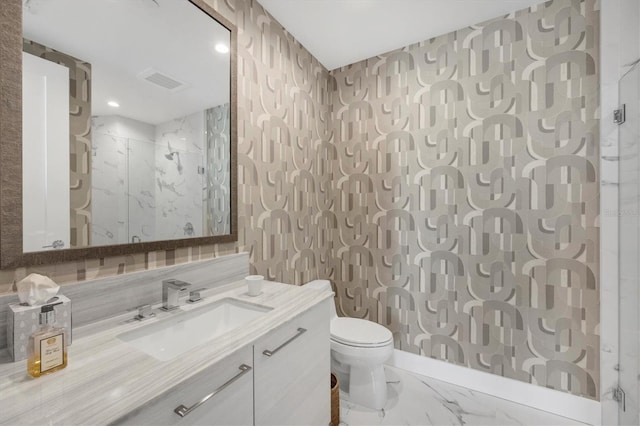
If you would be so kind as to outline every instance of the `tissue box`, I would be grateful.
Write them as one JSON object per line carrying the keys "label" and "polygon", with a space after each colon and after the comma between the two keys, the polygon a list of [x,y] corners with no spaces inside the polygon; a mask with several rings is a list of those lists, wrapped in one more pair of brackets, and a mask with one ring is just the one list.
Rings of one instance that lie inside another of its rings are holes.
{"label": "tissue box", "polygon": [[[29,338],[33,332],[40,328],[39,317],[42,305],[34,306],[26,306],[16,303],[9,305],[8,315],[7,336],[7,343],[8,349],[14,361],[26,360],[27,356],[27,347]],[[68,345],[71,345],[72,339],[72,316],[71,301],[63,295],[58,294],[58,300],[51,303],[63,302],[54,307],[56,318],[55,325],[66,328],[68,337]]]}

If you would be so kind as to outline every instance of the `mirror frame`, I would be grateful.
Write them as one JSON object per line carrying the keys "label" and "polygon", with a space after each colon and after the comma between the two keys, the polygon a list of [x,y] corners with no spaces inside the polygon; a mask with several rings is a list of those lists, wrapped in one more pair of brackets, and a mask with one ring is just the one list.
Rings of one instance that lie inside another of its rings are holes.
{"label": "mirror frame", "polygon": [[146,242],[23,253],[22,162],[22,0],[2,0],[0,11],[0,269],[4,269],[67,262],[83,259],[93,259],[211,244],[235,242],[238,238],[237,183],[237,124],[238,120],[237,91],[237,28],[202,0],[189,0],[189,2],[230,31],[230,126],[231,150],[230,161],[231,233],[226,235]]}

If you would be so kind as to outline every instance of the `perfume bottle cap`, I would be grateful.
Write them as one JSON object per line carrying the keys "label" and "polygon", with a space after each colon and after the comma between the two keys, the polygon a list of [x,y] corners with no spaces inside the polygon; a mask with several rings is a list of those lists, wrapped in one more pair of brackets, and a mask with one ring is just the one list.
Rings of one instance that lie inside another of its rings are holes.
{"label": "perfume bottle cap", "polygon": [[58,302],[58,303],[46,305],[42,306],[41,311],[39,317],[39,321],[41,325],[51,324],[55,323],[55,312],[54,307],[63,302]]}

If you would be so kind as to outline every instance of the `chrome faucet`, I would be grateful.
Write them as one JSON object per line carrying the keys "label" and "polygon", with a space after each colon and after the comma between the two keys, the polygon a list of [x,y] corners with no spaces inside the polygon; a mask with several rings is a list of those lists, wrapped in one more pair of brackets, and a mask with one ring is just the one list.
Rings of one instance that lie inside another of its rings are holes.
{"label": "chrome faucet", "polygon": [[162,281],[162,295],[163,305],[162,309],[166,311],[170,311],[178,308],[180,296],[191,284],[186,282],[174,279],[168,279]]}

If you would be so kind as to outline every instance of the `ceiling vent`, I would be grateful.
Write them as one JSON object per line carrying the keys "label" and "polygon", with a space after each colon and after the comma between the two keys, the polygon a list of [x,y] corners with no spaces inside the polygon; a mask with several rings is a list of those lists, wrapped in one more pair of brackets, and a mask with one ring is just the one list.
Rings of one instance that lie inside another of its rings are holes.
{"label": "ceiling vent", "polygon": [[156,70],[152,68],[148,68],[140,73],[137,77],[164,89],[168,90],[172,92],[176,92],[181,90],[187,87],[188,85],[168,75]]}

